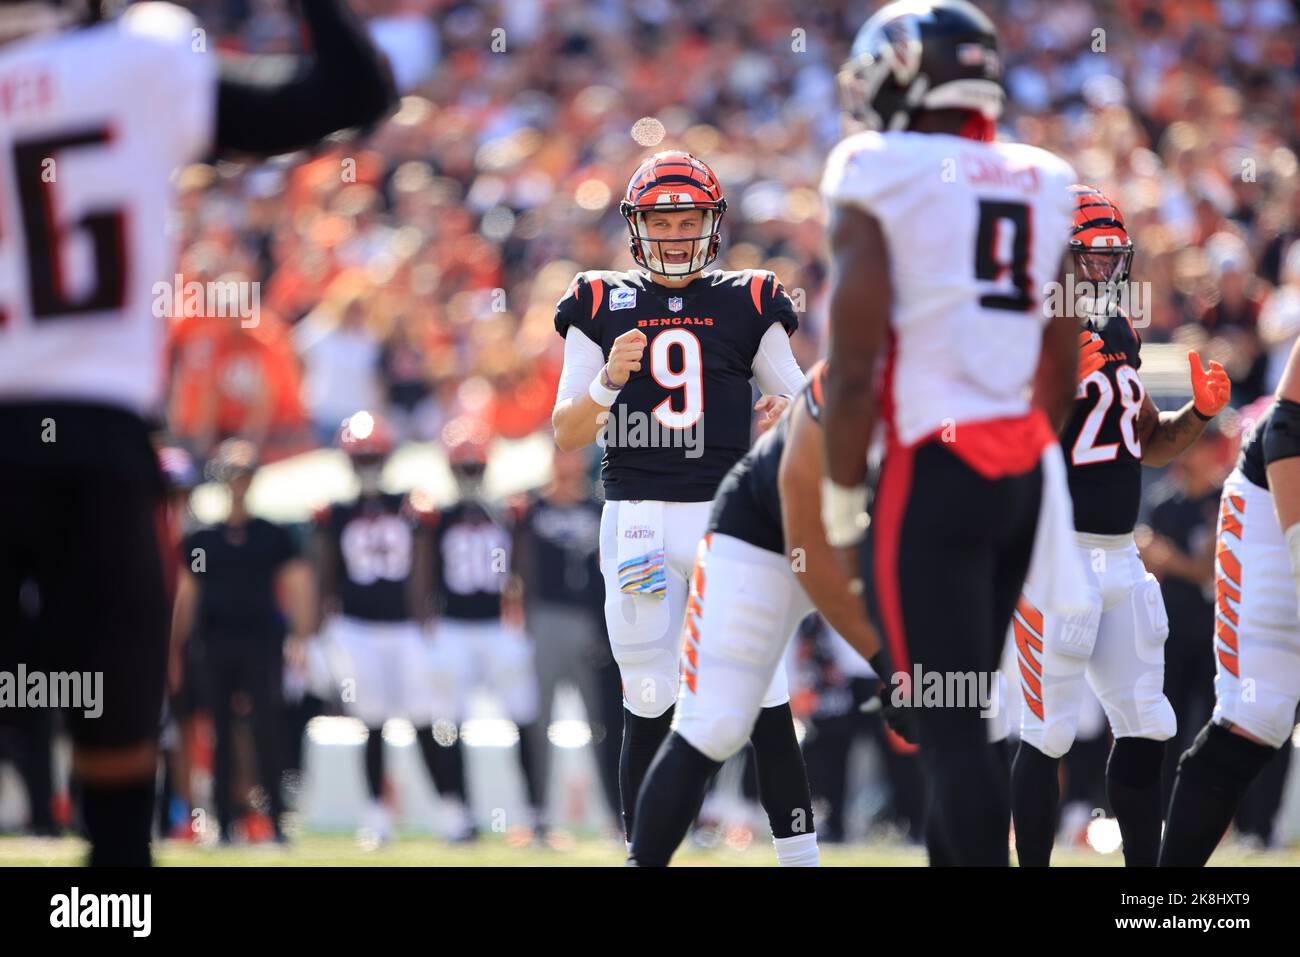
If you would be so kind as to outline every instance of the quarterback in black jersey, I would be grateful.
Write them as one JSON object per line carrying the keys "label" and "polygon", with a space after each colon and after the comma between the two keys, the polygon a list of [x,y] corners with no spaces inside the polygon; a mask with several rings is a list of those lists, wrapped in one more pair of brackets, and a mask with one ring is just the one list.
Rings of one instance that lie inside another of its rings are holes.
{"label": "quarterback in black jersey", "polygon": [[1289,746],[1300,701],[1300,605],[1296,602],[1300,580],[1300,348],[1293,347],[1273,402],[1250,431],[1237,466],[1223,485],[1216,541],[1214,650],[1216,706],[1212,717],[1180,759],[1159,859],[1160,866],[1204,866],[1227,830],[1245,791],[1280,748]]}
{"label": "quarterback in black jersey", "polygon": [[368,727],[364,767],[371,803],[359,834],[363,842],[385,843],[393,834],[392,814],[384,801],[384,725],[390,718],[407,718],[415,728],[417,742],[435,785],[458,813],[450,835],[459,840],[467,829],[459,741],[441,747],[434,739],[433,722],[438,715],[431,659],[420,626],[430,588],[430,532],[434,515],[420,496],[385,493],[380,486],[384,465],[394,445],[388,425],[380,416],[361,410],[343,423],[337,443],[349,457],[360,484],[360,493],[353,501],[336,503],[317,513],[316,544],[322,602],[323,634],[333,654],[335,676],[345,708]]}
{"label": "quarterback in black jersey", "polygon": [[780,865],[816,865],[818,853],[806,774],[794,734],[788,699],[773,696],[774,676],[785,686],[783,653],[798,624],[815,607],[883,677],[892,672],[862,605],[825,540],[820,520],[820,416],[822,363],[814,368],[807,383],[786,413],[726,475],[715,498],[707,534],[699,548],[693,572],[681,662],[683,687],[673,730],[651,766],[638,801],[631,850],[632,861],[640,866],[665,866],[698,812],[708,781],[722,764],[752,738],[758,763],[760,796],[768,816]]}
{"label": "quarterback in black jersey", "polygon": [[497,695],[507,715],[519,729],[518,755],[535,838],[541,839],[545,824],[542,813],[544,801],[534,759],[538,749],[538,690],[533,664],[533,648],[523,629],[512,537],[521,506],[513,502],[505,509],[485,500],[483,489],[489,436],[485,426],[468,418],[457,418],[447,425],[442,435],[459,495],[457,502],[433,515],[432,596],[435,616],[431,631],[438,717],[452,729],[465,720],[469,694],[482,684]]}
{"label": "quarterback in black jersey", "polygon": [[1160,780],[1164,743],[1176,732],[1174,711],[1163,693],[1164,649],[1169,625],[1158,581],[1144,568],[1133,537],[1140,502],[1142,465],[1163,466],[1194,442],[1209,421],[1227,404],[1231,386],[1220,364],[1213,362],[1207,374],[1195,352],[1189,353],[1193,399],[1177,412],[1160,412],[1145,391],[1139,374],[1141,341],[1127,315],[1115,307],[1134,252],[1121,212],[1099,189],[1078,185],[1071,187],[1076,207],[1070,245],[1074,279],[1098,294],[1079,298],[1085,304],[1076,400],[1061,435],[1073,505],[1076,543],[1083,568],[1087,570],[1088,611],[1065,618],[1044,613],[1031,574],[1012,620],[1010,639],[1015,642],[1023,696],[1021,743],[1013,766],[1012,806],[1018,856],[1021,866],[1048,866],[1056,828],[1058,761],[1073,744],[1086,681],[1102,702],[1115,740],[1107,768],[1107,794],[1121,829],[1126,865],[1153,866],[1158,856],[1161,821]]}
{"label": "quarterback in black jersey", "polygon": [[[667,732],[679,685],[677,661],[691,565],[719,481],[749,447],[752,409],[761,412],[760,428],[770,426],[804,382],[788,342],[798,323],[793,304],[775,274],[760,270],[728,271],[708,269],[718,255],[726,201],[711,169],[688,153],[667,150],[650,157],[635,171],[620,209],[628,222],[630,250],[638,268],[626,272],[596,271],[579,273],[556,309],[555,326],[565,341],[565,360],[553,416],[557,445],[568,451],[598,442],[604,447],[603,475],[606,503],[601,522],[601,570],[606,586],[605,612],[612,649],[623,680],[625,712],[621,781],[625,829],[630,837],[636,796],[647,765]],[[763,396],[754,404],[751,380],[756,380]]]}

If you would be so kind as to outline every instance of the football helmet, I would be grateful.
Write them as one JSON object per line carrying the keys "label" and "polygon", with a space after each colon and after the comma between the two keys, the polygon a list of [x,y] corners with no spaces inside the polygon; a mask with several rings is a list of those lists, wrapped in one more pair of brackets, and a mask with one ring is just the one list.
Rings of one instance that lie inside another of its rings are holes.
{"label": "football helmet", "polygon": [[[720,225],[728,205],[716,177],[707,165],[687,152],[671,149],[655,154],[641,164],[630,179],[625,196],[619,208],[628,225],[631,254],[637,263],[653,273],[670,277],[683,277],[701,271],[717,259],[720,248]],[[654,239],[644,233],[644,217],[651,211],[682,211],[696,209],[703,211],[703,226],[700,236]],[[688,256],[682,262],[668,262],[662,246],[666,243],[690,243]]]}
{"label": "football helmet", "polygon": [[195,487],[198,481],[198,473],[192,457],[185,449],[173,445],[159,448],[157,453],[160,469],[168,493],[187,492]]}
{"label": "football helmet", "polygon": [[977,112],[989,121],[996,121],[1003,110],[1004,96],[996,30],[991,20],[967,0],[898,0],[880,9],[861,27],[838,77],[842,107],[851,119],[869,130],[906,130],[915,114],[923,110],[959,109]]}
{"label": "football helmet", "polygon": [[1069,247],[1074,259],[1076,274],[1090,282],[1119,286],[1127,281],[1135,246],[1127,231],[1122,212],[1101,190],[1088,185],[1076,184],[1068,188],[1076,200]]}
{"label": "football helmet", "polygon": [[462,498],[475,500],[479,496],[486,471],[488,458],[488,446],[491,438],[489,429],[482,421],[472,416],[462,415],[452,420],[444,427],[441,437],[448,456],[449,466]]}
{"label": "football helmet", "polygon": [[257,448],[252,442],[237,438],[229,438],[220,443],[208,465],[207,471],[210,478],[217,482],[226,484],[239,477],[253,474],[259,466]]}

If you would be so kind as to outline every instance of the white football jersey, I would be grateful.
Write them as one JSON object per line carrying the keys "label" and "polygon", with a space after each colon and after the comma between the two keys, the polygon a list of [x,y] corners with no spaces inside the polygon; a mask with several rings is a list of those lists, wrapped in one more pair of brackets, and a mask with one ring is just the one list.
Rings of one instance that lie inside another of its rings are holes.
{"label": "white football jersey", "polygon": [[891,393],[883,397],[897,439],[907,446],[948,425],[1023,415],[1029,408],[1029,391],[1039,358],[1048,284],[1057,281],[1069,237],[1074,201],[1067,188],[1077,180],[1072,167],[1051,153],[1023,144],[978,141],[953,135],[905,132],[866,132],[848,137],[831,152],[821,187],[827,203],[861,208],[879,220],[889,251],[893,298],[887,380]]}
{"label": "white football jersey", "polygon": [[171,178],[177,167],[202,157],[211,146],[215,128],[218,57],[188,12],[165,2],[132,5],[122,16],[90,27],[33,37],[0,47],[0,402],[54,399],[112,405],[147,415],[162,401],[165,319],[154,314],[155,283],[172,280],[175,247],[167,226],[174,193]]}

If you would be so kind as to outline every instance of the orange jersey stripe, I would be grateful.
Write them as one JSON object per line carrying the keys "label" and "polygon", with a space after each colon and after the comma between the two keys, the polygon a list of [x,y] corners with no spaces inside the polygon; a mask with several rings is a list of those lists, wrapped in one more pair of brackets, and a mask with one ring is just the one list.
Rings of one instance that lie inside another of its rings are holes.
{"label": "orange jersey stripe", "polygon": [[1022,595],[1017,605],[1017,609],[1028,625],[1041,637],[1044,627],[1043,614],[1029,603]]}
{"label": "orange jersey stripe", "polygon": [[1235,653],[1239,651],[1236,629],[1223,620],[1216,623],[1216,636]]}
{"label": "orange jersey stripe", "polygon": [[1215,554],[1223,574],[1230,582],[1239,588],[1241,583],[1241,569],[1240,562],[1230,549],[1221,541]]}
{"label": "orange jersey stripe", "polygon": [[1041,654],[1043,649],[1041,639],[1037,636],[1018,619],[1013,617],[1013,628],[1017,643],[1024,650],[1022,642]]}
{"label": "orange jersey stripe", "polygon": [[1221,649],[1217,649],[1217,655],[1219,660],[1223,665],[1227,671],[1235,677],[1239,677],[1238,672],[1238,660],[1236,655],[1226,653]]}
{"label": "orange jersey stripe", "polygon": [[1022,660],[1020,663],[1020,669],[1025,688],[1032,692],[1036,696],[1041,698],[1042,694],[1041,683],[1038,678],[1026,667]]}
{"label": "orange jersey stripe", "polygon": [[1240,592],[1234,588],[1221,576],[1216,576],[1216,599],[1221,606],[1225,599],[1229,599],[1236,603],[1240,603]]}
{"label": "orange jersey stripe", "polygon": [[1042,702],[1032,697],[1028,690],[1022,687],[1023,695],[1025,699],[1026,705],[1030,710],[1040,721],[1044,719]]}

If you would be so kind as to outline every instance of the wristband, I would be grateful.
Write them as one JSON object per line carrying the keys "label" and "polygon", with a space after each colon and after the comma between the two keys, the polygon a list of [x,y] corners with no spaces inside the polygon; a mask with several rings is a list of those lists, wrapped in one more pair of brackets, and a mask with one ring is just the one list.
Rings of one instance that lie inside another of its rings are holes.
{"label": "wristband", "polygon": [[867,512],[868,491],[865,485],[847,488],[836,483],[828,477],[823,477],[821,485],[821,514],[828,544],[834,547],[850,547],[862,541],[869,523]]}
{"label": "wristband", "polygon": [[608,377],[606,368],[602,367],[601,371],[591,384],[588,391],[590,396],[597,404],[607,408],[613,405],[617,399],[620,389],[606,384]]}
{"label": "wristband", "polygon": [[1200,412],[1193,400],[1193,411],[1197,418],[1204,422],[1208,422],[1216,416],[1210,415],[1206,415]]}

